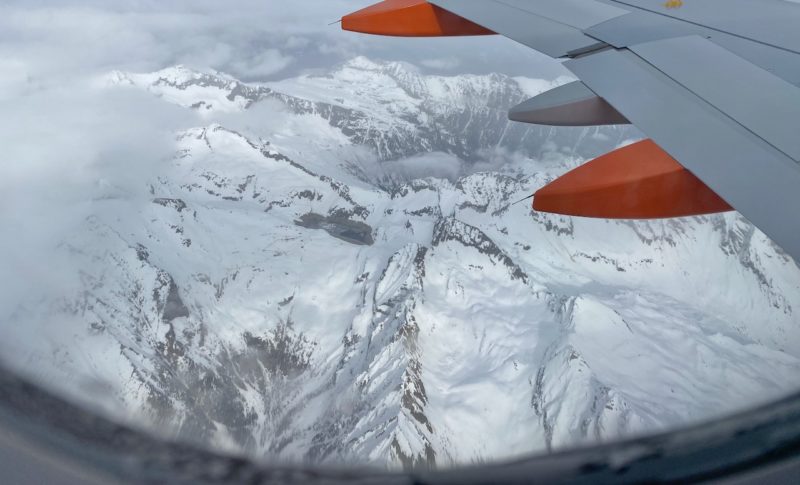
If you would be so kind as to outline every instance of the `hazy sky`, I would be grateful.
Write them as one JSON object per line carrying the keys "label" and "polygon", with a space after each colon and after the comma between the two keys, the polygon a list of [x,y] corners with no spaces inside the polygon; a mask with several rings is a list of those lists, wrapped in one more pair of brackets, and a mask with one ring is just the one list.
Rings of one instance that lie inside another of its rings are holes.
{"label": "hazy sky", "polygon": [[196,68],[215,68],[247,80],[268,80],[291,76],[303,70],[327,67],[358,55],[389,60],[406,60],[440,72],[480,72],[495,71],[551,78],[562,72],[558,63],[504,38],[493,37],[433,39],[403,39],[369,36],[341,31],[338,24],[328,25],[345,14],[370,4],[371,0],[171,0],[5,0],[0,8],[0,88],[22,79],[95,70],[153,70],[180,63]]}

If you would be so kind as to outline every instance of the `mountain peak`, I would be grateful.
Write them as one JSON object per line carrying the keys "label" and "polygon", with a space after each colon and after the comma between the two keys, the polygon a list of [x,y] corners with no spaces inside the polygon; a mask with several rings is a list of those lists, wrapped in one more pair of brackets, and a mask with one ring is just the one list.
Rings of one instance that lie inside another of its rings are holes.
{"label": "mountain peak", "polygon": [[347,61],[343,65],[343,67],[350,68],[365,70],[378,70],[382,68],[384,64],[372,60],[364,56],[358,56]]}

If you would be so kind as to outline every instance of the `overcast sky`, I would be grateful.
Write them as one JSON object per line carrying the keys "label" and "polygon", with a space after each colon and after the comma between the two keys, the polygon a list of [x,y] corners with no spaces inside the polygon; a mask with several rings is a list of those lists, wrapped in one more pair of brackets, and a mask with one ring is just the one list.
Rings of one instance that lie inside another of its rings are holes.
{"label": "overcast sky", "polygon": [[271,80],[288,77],[308,69],[325,68],[358,55],[389,60],[404,60],[445,73],[497,71],[553,78],[563,71],[558,63],[502,37],[427,39],[403,39],[369,36],[341,31],[339,24],[329,25],[345,14],[368,5],[371,0],[170,0],[3,0],[0,12],[0,83],[14,82],[21,79],[98,70],[122,69],[140,71],[154,70],[180,63],[199,69],[214,68],[247,80]]}

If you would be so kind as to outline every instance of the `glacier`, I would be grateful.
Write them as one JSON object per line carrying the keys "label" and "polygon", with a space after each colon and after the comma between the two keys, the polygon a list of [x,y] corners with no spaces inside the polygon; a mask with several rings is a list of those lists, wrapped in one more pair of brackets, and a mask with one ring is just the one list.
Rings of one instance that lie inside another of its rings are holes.
{"label": "glacier", "polygon": [[389,468],[444,467],[506,459],[682,426],[777,398],[800,387],[800,267],[737,213],[657,221],[608,221],[536,213],[516,201],[583,161],[641,136],[629,127],[559,129],[509,123],[505,111],[517,102],[563,82],[490,75],[431,76],[408,64],[376,61],[360,57],[327,72],[271,83],[243,83],[219,71],[198,72],[179,65],[152,73],[112,72],[96,82],[98,90],[140,90],[200,115],[205,124],[175,133],[175,154],[135,197],[95,197],[91,215],[68,229],[54,247],[69,281],[56,296],[43,291],[0,311],[3,323],[0,355],[6,364],[73,400],[130,425],[164,436],[268,461],[334,464],[366,464]]}

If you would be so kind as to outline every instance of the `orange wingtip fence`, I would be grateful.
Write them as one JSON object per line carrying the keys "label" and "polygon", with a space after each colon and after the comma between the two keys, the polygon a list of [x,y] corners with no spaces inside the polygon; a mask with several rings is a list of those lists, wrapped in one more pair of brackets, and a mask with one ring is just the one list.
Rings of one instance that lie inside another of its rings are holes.
{"label": "orange wingtip fence", "polygon": [[537,191],[534,197],[533,208],[539,211],[578,216],[619,219],[651,219],[697,215],[728,211],[734,209],[699,179],[681,165],[651,140],[643,140],[608,153],[571,171]]}
{"label": "orange wingtip fence", "polygon": [[451,13],[424,0],[387,0],[342,17],[342,29],[357,32],[380,35],[410,37],[425,37],[490,35],[495,33],[462,17]]}

